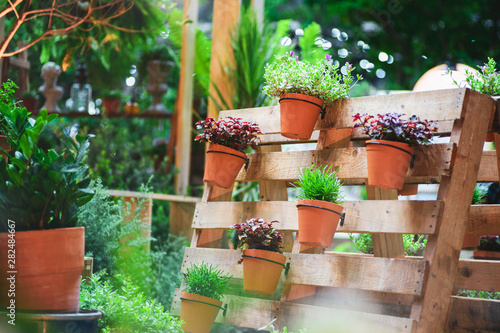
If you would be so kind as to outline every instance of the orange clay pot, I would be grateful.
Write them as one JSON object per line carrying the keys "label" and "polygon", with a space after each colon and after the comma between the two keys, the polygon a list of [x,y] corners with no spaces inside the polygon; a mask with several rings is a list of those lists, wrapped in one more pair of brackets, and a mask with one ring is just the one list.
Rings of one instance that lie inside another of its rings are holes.
{"label": "orange clay pot", "polygon": [[500,260],[500,252],[492,251],[474,251],[473,254],[474,259],[494,260]]}
{"label": "orange clay pot", "polygon": [[102,103],[104,110],[106,114],[116,114],[120,113],[121,99],[122,98],[112,97],[106,97],[102,98]]}
{"label": "orange clay pot", "polygon": [[[14,298],[16,309],[23,310],[55,312],[78,312],[79,308],[80,279],[84,264],[84,227],[15,232],[15,262],[8,261],[9,250],[13,250],[8,246],[10,238],[8,233],[0,233],[0,303],[3,308]],[[8,278],[15,274],[15,297],[8,297],[8,290],[13,289]],[[14,268],[7,265],[14,264]],[[9,273],[11,270],[18,273]]]}
{"label": "orange clay pot", "polygon": [[[248,249],[243,251],[244,290],[248,293],[261,296],[273,296],[280,278],[283,267],[286,261],[286,257],[282,254],[270,251],[257,249]],[[261,258],[273,261],[271,262],[257,258]]]}
{"label": "orange clay pot", "polygon": [[200,295],[183,292],[181,294],[181,311],[180,320],[184,322],[180,328],[185,332],[192,333],[209,333],[214,323],[222,303],[221,301]]}
{"label": "orange clay pot", "polygon": [[[10,151],[11,147],[10,146],[7,142],[6,136],[2,135],[0,135],[0,147],[7,151]],[[0,156],[7,161],[7,156],[1,149],[0,152]]]}
{"label": "orange clay pot", "polygon": [[230,188],[233,184],[238,174],[245,162],[247,157],[246,154],[225,146],[216,144],[209,144],[207,152],[204,177],[204,181],[209,184],[225,188]]}
{"label": "orange clay pot", "polygon": [[480,245],[480,242],[481,236],[477,235],[465,235],[464,238],[462,248],[474,248]]}
{"label": "orange clay pot", "polygon": [[303,140],[307,140],[311,137],[314,127],[323,104],[322,100],[318,98],[302,94],[292,93],[288,93],[280,96],[280,107],[281,135],[290,139]]}
{"label": "orange clay pot", "polygon": [[[340,219],[343,210],[342,206],[334,203],[318,200],[299,200],[297,205],[298,211],[298,219],[299,229],[298,237],[301,244],[315,247],[326,248],[330,247]],[[306,206],[304,205],[318,206],[314,207]],[[323,207],[324,209],[316,207]]]}
{"label": "orange clay pot", "polygon": [[404,184],[403,188],[402,189],[398,191],[398,195],[401,196],[406,196],[417,195],[418,191],[418,184]]}
{"label": "orange clay pot", "polygon": [[[368,185],[386,189],[394,189],[401,190],[404,184],[405,178],[409,168],[411,159],[411,154],[413,154],[414,148],[405,143],[382,140],[367,140],[366,144],[368,175]],[[392,146],[381,145],[377,143],[387,144]]]}

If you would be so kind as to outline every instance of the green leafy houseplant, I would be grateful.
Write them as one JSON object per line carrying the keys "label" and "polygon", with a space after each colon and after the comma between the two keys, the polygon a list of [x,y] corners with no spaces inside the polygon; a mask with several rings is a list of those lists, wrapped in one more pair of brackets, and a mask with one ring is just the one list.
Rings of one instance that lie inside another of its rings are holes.
{"label": "green leafy houseplant", "polygon": [[121,91],[117,90],[103,90],[101,94],[101,97],[104,98],[109,98],[122,99],[124,95],[123,94]]}
{"label": "green leafy houseplant", "polygon": [[277,61],[266,65],[264,77],[266,81],[263,91],[272,98],[278,98],[287,93],[297,93],[311,96],[319,98],[327,106],[331,105],[336,99],[346,98],[352,85],[362,78],[358,74],[356,82],[351,74],[355,68],[346,62],[346,74],[339,73],[339,68],[333,64],[332,55],[326,55],[325,59],[319,60],[315,63],[311,63],[306,61],[299,61],[298,57],[294,57],[294,53],[292,50],[290,53],[277,57]]}
{"label": "green leafy houseplant", "polygon": [[230,226],[231,229],[235,229],[239,240],[238,249],[244,250],[251,249],[257,249],[270,251],[280,253],[282,253],[281,249],[282,241],[282,234],[273,228],[272,223],[278,223],[278,221],[265,222],[262,218],[251,218],[242,223]]}
{"label": "green leafy houseplant", "polygon": [[479,66],[480,72],[472,72],[465,69],[466,75],[466,82],[470,85],[472,89],[476,90],[484,94],[492,96],[500,96],[500,74],[496,70],[496,63],[493,58],[488,58],[488,63],[483,65],[484,66]]}
{"label": "green leafy houseplant", "polygon": [[187,272],[183,274],[186,285],[185,292],[199,295],[218,300],[221,300],[226,291],[229,279],[233,277],[212,265],[209,266],[203,262],[199,265],[193,265],[189,268],[187,268]]}
{"label": "green leafy houseplant", "polygon": [[342,205],[343,196],[340,192],[342,186],[342,182],[336,175],[338,170],[332,171],[330,166],[317,167],[314,165],[309,168],[304,168],[299,171],[298,181],[293,184],[298,190],[297,198],[299,199],[297,206],[298,210],[299,234],[299,242],[306,245],[324,248],[330,247],[339,222],[343,225],[344,217]]}

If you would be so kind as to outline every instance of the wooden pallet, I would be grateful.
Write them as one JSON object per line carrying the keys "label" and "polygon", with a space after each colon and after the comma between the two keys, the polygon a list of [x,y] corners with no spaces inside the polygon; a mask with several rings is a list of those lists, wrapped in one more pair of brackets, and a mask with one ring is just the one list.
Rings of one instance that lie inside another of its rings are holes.
{"label": "wooden pallet", "polygon": [[[231,115],[258,123],[265,134],[258,151],[249,156],[249,168],[240,172],[237,181],[259,181],[261,202],[230,202],[231,191],[207,185],[201,204],[197,204],[192,225],[194,232],[191,247],[186,249],[182,272],[192,264],[212,263],[233,275],[230,292],[225,298],[228,308],[227,315],[218,314],[217,322],[246,327],[261,328],[274,320],[275,327],[296,331],[304,327],[309,332],[445,332],[500,332],[500,302],[452,296],[457,289],[500,290],[500,264],[492,261],[458,260],[464,233],[500,233],[499,206],[470,206],[476,181],[498,181],[497,156],[482,150],[486,132],[497,129],[496,102],[491,98],[468,89],[447,90],[346,99],[338,101],[316,125],[316,131],[310,142],[317,142],[316,150],[282,152],[281,144],[297,143],[279,136],[279,106],[221,112],[220,118]],[[365,139],[351,134],[352,115],[359,112],[373,114],[391,112],[415,114],[438,122],[441,136],[450,136],[450,143],[432,145],[416,149],[415,167],[408,172],[406,182],[420,184],[439,183],[438,198],[433,201],[397,201],[397,191],[366,188],[370,200],[344,202],[345,224],[338,227],[337,232],[369,232],[373,235],[374,255],[327,253],[303,246],[294,241],[293,234],[298,231],[297,212],[294,202],[288,201],[287,184],[297,179],[300,168],[312,165],[332,164],[347,185],[364,185],[367,176],[365,147],[349,147],[350,141]],[[242,266],[236,264],[241,255],[240,251],[220,248],[226,238],[224,231],[231,225],[251,217],[280,221],[277,229],[284,232],[285,253],[291,269],[286,277],[283,273],[276,295],[270,298],[256,298],[242,291]],[[423,257],[404,258],[401,234],[428,234],[428,243]],[[176,315],[180,314],[180,299],[177,291],[170,311]]]}

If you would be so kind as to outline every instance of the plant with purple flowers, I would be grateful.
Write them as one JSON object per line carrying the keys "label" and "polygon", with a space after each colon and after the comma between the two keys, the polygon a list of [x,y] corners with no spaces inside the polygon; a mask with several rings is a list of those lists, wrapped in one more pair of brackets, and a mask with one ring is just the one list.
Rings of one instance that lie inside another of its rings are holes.
{"label": "plant with purple flowers", "polygon": [[298,57],[294,57],[293,51],[278,57],[276,62],[266,64],[264,77],[267,82],[263,89],[264,93],[273,98],[278,98],[282,95],[288,93],[298,93],[316,97],[322,100],[327,107],[335,100],[347,97],[349,91],[362,77],[357,74],[355,83],[351,73],[355,68],[347,62],[345,66],[345,74],[339,73],[339,66],[333,64],[332,55],[326,55],[326,59],[312,63],[298,60]]}
{"label": "plant with purple flowers", "polygon": [[434,132],[437,132],[438,126],[435,122],[426,120],[420,120],[419,116],[413,115],[408,120],[400,118],[405,114],[397,113],[376,114],[377,116],[356,113],[353,117],[355,122],[358,121],[353,128],[363,127],[363,133],[368,135],[373,140],[384,140],[407,143],[412,146],[429,144]]}

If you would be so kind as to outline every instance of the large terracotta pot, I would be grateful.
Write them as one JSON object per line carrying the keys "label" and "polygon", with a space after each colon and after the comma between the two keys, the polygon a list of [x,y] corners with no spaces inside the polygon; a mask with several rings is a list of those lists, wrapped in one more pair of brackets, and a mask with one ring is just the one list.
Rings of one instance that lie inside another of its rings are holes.
{"label": "large terracotta pot", "polygon": [[406,196],[417,195],[418,193],[418,184],[404,184],[403,188],[400,190],[398,190],[398,195],[401,196]]}
{"label": "large terracotta pot", "polygon": [[297,205],[298,211],[298,217],[299,231],[298,235],[299,239],[299,243],[310,246],[323,248],[327,248],[331,246],[343,209],[341,205],[329,202],[317,200],[299,200]]}
{"label": "large terracotta pot", "polygon": [[280,96],[280,111],[281,135],[288,138],[300,140],[308,140],[311,136],[319,114],[323,105],[322,99],[302,94],[290,93]]}
{"label": "large terracotta pot", "polygon": [[[79,306],[80,278],[84,265],[84,227],[68,228],[32,231],[24,231],[12,233],[0,233],[0,304],[4,309],[14,298],[16,309],[23,310],[56,312],[78,312]],[[15,295],[9,296],[9,290],[13,290]],[[14,254],[8,250],[16,250]],[[15,255],[14,259],[7,257]],[[14,234],[14,238],[8,236]]]}
{"label": "large terracotta pot", "polygon": [[181,294],[181,311],[180,320],[184,322],[181,327],[184,332],[193,333],[209,333],[212,326],[216,318],[222,303],[221,301],[207,297],[189,293],[183,292]]}
{"label": "large terracotta pot", "polygon": [[275,252],[265,250],[253,249],[243,250],[243,253],[244,291],[251,294],[262,296],[273,296],[280,278],[282,270],[286,261],[286,257],[282,254]]}
{"label": "large terracotta pot", "polygon": [[[7,151],[10,151],[11,147],[10,146],[7,142],[6,136],[2,135],[0,135],[0,147]],[[1,149],[0,152],[0,157],[1,155],[3,159],[7,160],[7,156]]]}
{"label": "large terracotta pot", "polygon": [[204,181],[209,184],[218,186],[224,188],[230,188],[233,184],[241,168],[245,163],[247,158],[246,154],[243,153],[228,147],[216,144],[209,144],[207,152],[204,176]]}
{"label": "large terracotta pot", "polygon": [[394,189],[401,190],[404,184],[405,178],[409,168],[414,148],[405,143],[382,140],[368,140],[366,144],[368,175],[368,185],[386,189]]}

